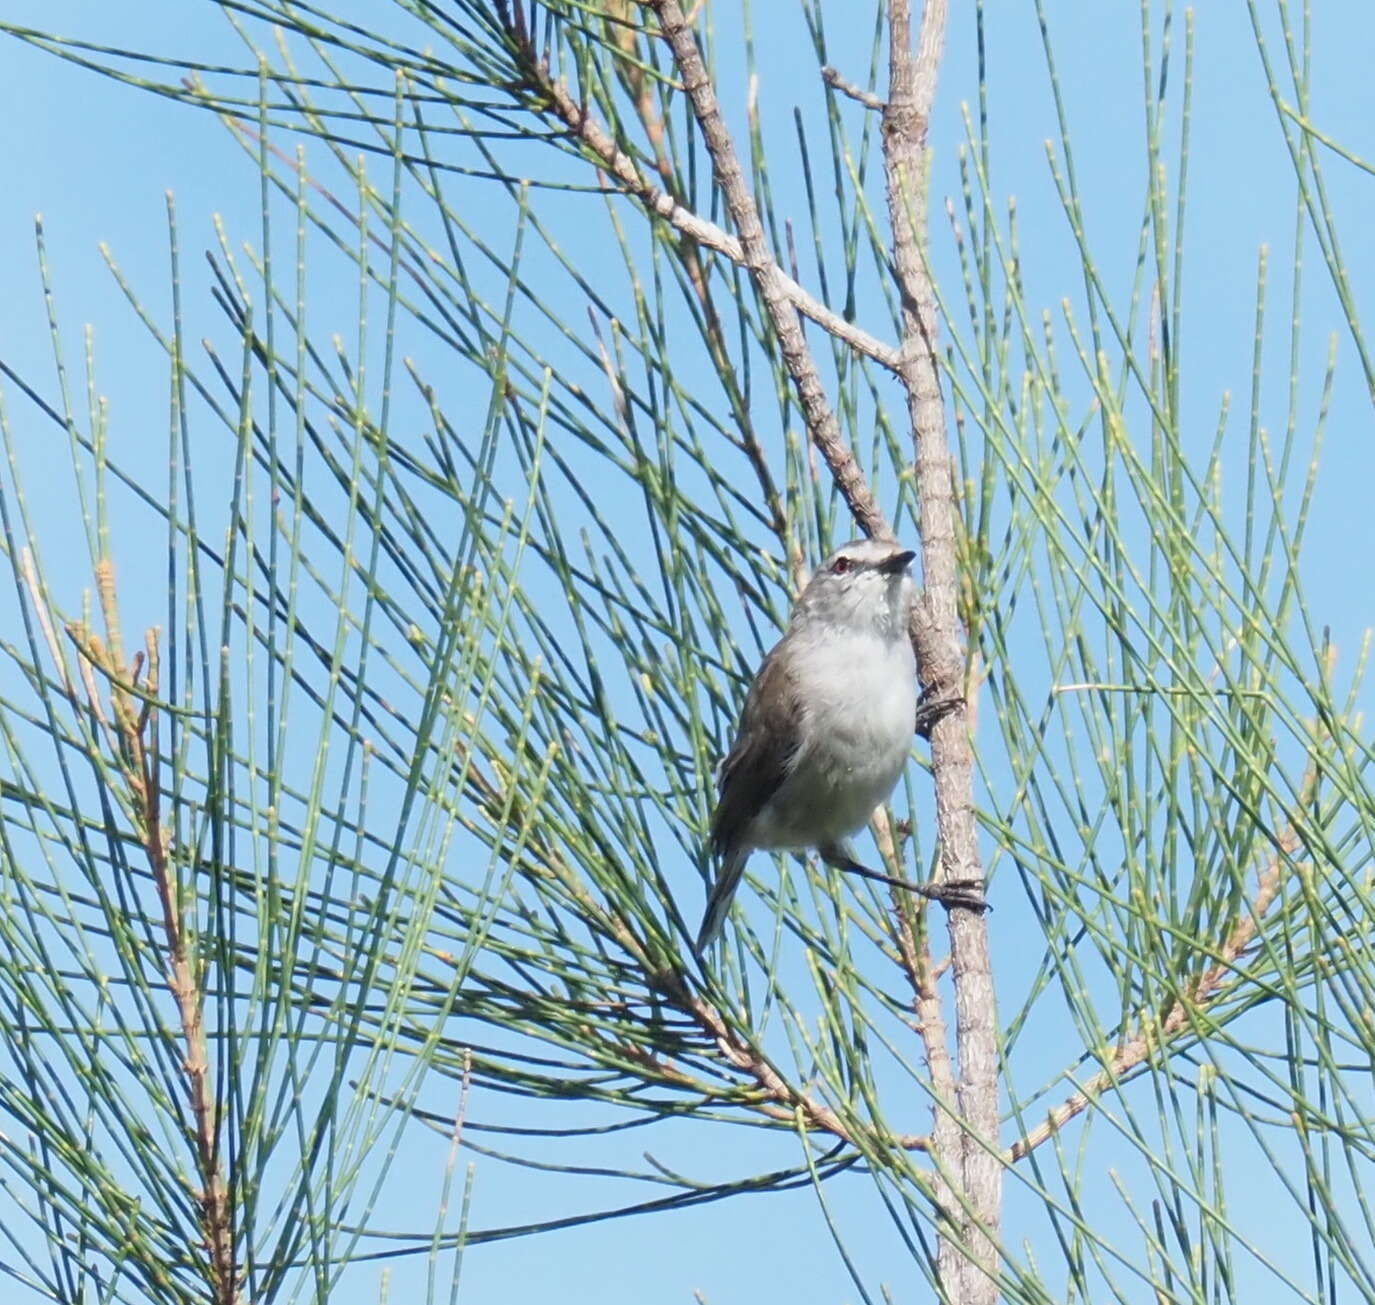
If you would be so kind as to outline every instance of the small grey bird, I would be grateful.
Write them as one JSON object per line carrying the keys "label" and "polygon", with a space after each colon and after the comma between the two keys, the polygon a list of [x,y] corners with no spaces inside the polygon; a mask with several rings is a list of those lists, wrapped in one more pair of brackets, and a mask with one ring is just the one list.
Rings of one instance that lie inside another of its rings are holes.
{"label": "small grey bird", "polygon": [[[908,758],[919,707],[915,662],[908,631],[909,616],[916,594],[908,569],[915,555],[892,541],[860,539],[839,548],[812,577],[794,606],[784,638],[766,655],[745,697],[735,741],[718,774],[719,798],[710,830],[710,847],[720,864],[695,946],[699,956],[720,932],[751,851],[815,850],[835,867],[887,880],[856,862],[847,839],[867,824],[876,808],[889,796]],[[983,900],[961,884],[905,886],[923,895],[981,909]]]}

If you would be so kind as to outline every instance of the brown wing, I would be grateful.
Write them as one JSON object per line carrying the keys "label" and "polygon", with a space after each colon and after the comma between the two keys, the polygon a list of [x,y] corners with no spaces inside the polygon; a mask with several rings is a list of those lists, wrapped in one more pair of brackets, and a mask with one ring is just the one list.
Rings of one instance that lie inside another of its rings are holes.
{"label": "brown wing", "polygon": [[711,826],[711,847],[716,856],[724,856],[738,846],[750,822],[783,782],[795,762],[801,734],[801,702],[786,659],[779,656],[781,643],[766,656],[746,696],[734,744],[722,765],[718,783],[719,795]]}

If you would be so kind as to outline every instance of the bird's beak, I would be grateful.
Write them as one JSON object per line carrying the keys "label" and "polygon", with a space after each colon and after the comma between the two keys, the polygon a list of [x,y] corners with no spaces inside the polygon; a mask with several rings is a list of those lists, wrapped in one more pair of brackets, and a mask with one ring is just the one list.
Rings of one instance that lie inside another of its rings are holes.
{"label": "bird's beak", "polygon": [[879,570],[887,574],[897,574],[905,571],[916,556],[914,551],[906,550],[895,553],[879,564]]}

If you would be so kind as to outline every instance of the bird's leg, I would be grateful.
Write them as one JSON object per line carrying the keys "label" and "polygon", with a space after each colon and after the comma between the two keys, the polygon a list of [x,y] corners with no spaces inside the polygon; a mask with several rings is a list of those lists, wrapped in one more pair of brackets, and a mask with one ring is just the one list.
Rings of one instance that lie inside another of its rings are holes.
{"label": "bird's leg", "polygon": [[932,727],[940,720],[965,703],[965,699],[961,696],[938,698],[933,697],[933,686],[926,686],[922,690],[917,703],[914,725],[915,733],[924,739],[929,740]]}
{"label": "bird's leg", "polygon": [[981,913],[992,908],[984,896],[982,880],[965,879],[915,884],[871,869],[856,861],[847,842],[819,846],[817,852],[827,864],[844,873],[851,873],[907,891],[944,905],[947,909],[962,908]]}

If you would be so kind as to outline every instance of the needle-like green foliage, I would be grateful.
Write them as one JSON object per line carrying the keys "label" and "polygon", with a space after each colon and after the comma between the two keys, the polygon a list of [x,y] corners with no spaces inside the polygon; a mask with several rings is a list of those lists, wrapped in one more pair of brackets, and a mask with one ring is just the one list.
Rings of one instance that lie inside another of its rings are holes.
{"label": "needle-like green foliage", "polygon": [[[455,1299],[463,1248],[561,1225],[810,1186],[862,1300],[878,1300],[881,1270],[856,1252],[844,1195],[863,1182],[891,1217],[893,1244],[935,1282],[953,1162],[932,1145],[933,1119],[956,1108],[940,909],[795,859],[756,858],[722,952],[704,971],[692,960],[713,783],[747,676],[775,635],[808,560],[855,532],[724,212],[722,189],[649,6],[622,0],[396,0],[359,21],[290,0],[220,0],[232,46],[196,61],[0,25],[7,36],[190,107],[240,146],[260,183],[260,229],[193,233],[210,271],[193,275],[169,199],[170,313],[108,261],[131,315],[164,356],[166,467],[101,399],[93,347],[77,367],[38,227],[55,365],[40,377],[0,361],[0,563],[0,1220],[0,1269],[34,1299],[170,1303],[356,1299],[351,1272],[381,1256],[424,1261],[427,1299]],[[1298,241],[1278,293],[1262,253],[1255,294],[1255,392],[1202,433],[1185,385],[1193,20],[1168,3],[1142,5],[1145,182],[1129,286],[1104,275],[1053,54],[1054,14],[1041,13],[1046,77],[1061,117],[1047,164],[1077,274],[1050,310],[1027,288],[1048,276],[999,179],[985,81],[973,82],[948,226],[931,234],[946,406],[958,441],[961,601],[1000,1012],[1002,1136],[981,1139],[1008,1167],[997,1284],[1007,1302],[1375,1300],[1372,894],[1375,800],[1360,651],[1330,647],[1305,548],[1335,363],[1302,327],[1304,278],[1326,277],[1355,366],[1375,385],[1323,165],[1365,166],[1312,116],[1306,11],[1249,0],[1275,119],[1293,163]],[[911,435],[894,383],[901,318],[882,192],[883,13],[862,5],[866,66],[820,75],[855,5],[811,0],[748,24],[708,7],[698,22],[767,236],[859,471],[901,536],[920,532]],[[623,1188],[515,1227],[468,1220],[472,1160]],[[934,857],[926,774],[916,763],[870,851],[894,874],[926,880]],[[790,117],[745,98],[762,33],[786,21],[814,54]],[[435,1179],[433,1226],[390,1214],[397,1176],[421,1156]],[[33,511],[25,486],[62,457],[74,473],[68,518]],[[1279,422],[1260,382],[1279,316],[1288,357]],[[693,1140],[731,1123],[753,1126],[735,1162]]]}

